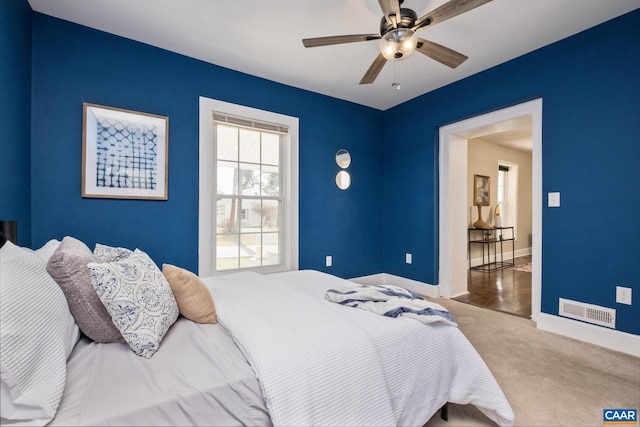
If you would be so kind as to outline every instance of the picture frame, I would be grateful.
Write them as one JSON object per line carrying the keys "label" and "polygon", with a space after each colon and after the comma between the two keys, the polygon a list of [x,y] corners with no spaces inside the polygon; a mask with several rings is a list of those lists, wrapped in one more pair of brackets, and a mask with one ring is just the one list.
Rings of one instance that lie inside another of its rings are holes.
{"label": "picture frame", "polygon": [[474,174],[474,189],[473,198],[474,206],[490,206],[490,177],[482,175]]}
{"label": "picture frame", "polygon": [[83,102],[82,159],[82,198],[140,199],[159,200],[168,200],[168,117]]}

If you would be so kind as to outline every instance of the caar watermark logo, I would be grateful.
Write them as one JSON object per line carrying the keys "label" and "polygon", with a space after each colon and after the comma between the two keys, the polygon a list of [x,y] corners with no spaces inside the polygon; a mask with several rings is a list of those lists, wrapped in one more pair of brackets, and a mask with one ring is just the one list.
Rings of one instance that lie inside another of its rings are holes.
{"label": "caar watermark logo", "polygon": [[603,409],[603,424],[608,425],[633,425],[638,424],[637,409]]}

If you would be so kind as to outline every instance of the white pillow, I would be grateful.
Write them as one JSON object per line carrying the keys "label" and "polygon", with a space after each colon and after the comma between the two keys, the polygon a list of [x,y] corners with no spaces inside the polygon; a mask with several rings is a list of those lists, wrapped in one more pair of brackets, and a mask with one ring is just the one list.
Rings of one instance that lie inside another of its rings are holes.
{"label": "white pillow", "polygon": [[60,288],[46,271],[46,262],[33,252],[7,242],[0,250],[0,395],[0,417],[11,422],[28,422],[32,424],[44,425],[54,417],[64,389],[66,377],[66,361],[79,337],[79,330],[69,310],[66,299]]}
{"label": "white pillow", "polygon": [[149,358],[158,350],[160,343],[168,329],[176,320],[179,314],[178,306],[170,286],[166,279],[155,263],[142,251],[137,249],[128,258],[118,261],[107,263],[88,263],[91,274],[92,284],[100,299],[111,316],[113,322],[133,351],[138,355]]}
{"label": "white pillow", "polygon": [[57,249],[61,242],[57,240],[53,239],[50,240],[44,245],[40,248],[34,251],[36,255],[37,255],[47,263],[49,259]]}

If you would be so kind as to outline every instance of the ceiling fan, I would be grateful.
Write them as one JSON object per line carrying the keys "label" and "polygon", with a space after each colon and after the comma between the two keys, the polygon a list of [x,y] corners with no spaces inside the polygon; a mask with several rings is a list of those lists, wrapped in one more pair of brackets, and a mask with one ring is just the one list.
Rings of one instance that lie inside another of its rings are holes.
{"label": "ceiling fan", "polygon": [[455,68],[465,61],[469,57],[443,46],[418,37],[416,31],[442,22],[487,3],[492,0],[451,0],[439,7],[419,18],[413,10],[399,7],[405,0],[377,0],[384,14],[380,24],[380,34],[364,34],[333,36],[302,39],[303,44],[306,48],[330,45],[375,40],[380,40],[381,51],[362,78],[360,84],[372,84],[388,60],[402,60],[411,55],[415,50],[451,68]]}

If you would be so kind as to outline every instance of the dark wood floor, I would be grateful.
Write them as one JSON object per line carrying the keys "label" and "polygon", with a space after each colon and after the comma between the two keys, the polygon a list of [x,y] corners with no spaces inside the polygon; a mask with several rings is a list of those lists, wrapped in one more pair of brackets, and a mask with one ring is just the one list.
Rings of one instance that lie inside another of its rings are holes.
{"label": "dark wood floor", "polygon": [[509,313],[528,318],[531,316],[531,273],[514,270],[517,266],[531,262],[531,255],[515,258],[514,267],[488,272],[473,270],[468,270],[468,294],[453,299],[458,301]]}

